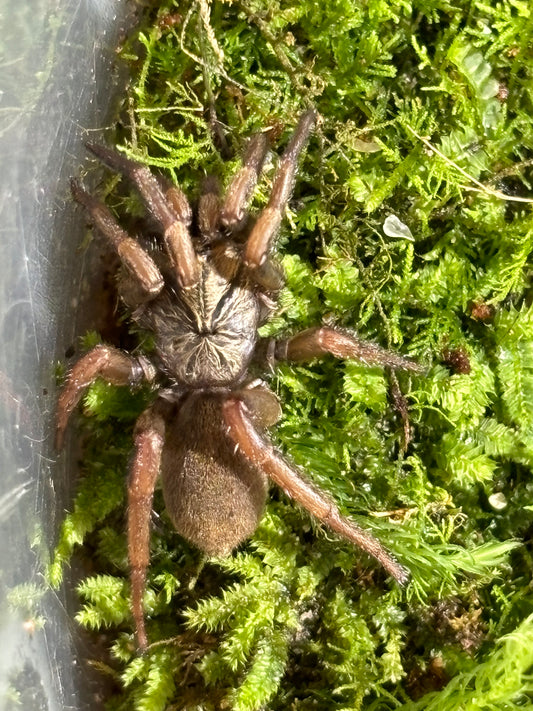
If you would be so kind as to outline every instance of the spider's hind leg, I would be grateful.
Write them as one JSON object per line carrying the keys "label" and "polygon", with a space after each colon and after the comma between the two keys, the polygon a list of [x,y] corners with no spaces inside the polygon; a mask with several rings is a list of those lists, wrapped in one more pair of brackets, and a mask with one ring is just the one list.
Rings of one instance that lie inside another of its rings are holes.
{"label": "spider's hind leg", "polygon": [[231,439],[238,445],[239,449],[256,467],[264,472],[292,498],[305,508],[312,515],[342,537],[351,542],[376,559],[388,573],[400,583],[405,584],[409,578],[409,574],[374,536],[346,517],[342,516],[336,505],[320,490],[299,474],[297,470],[278,455],[271,443],[259,434],[254,423],[254,416],[240,392],[237,397],[230,397],[223,403],[223,414]]}
{"label": "spider's hind leg", "polygon": [[149,544],[150,540],[150,522],[155,485],[160,471],[161,460],[165,436],[165,421],[161,413],[157,412],[155,405],[143,412],[137,420],[134,437],[134,455],[131,466],[128,487],[128,554],[130,566],[132,607],[138,645],[141,650],[146,649],[148,642],[145,627],[143,604],[143,599],[146,583],[146,572],[150,558]]}

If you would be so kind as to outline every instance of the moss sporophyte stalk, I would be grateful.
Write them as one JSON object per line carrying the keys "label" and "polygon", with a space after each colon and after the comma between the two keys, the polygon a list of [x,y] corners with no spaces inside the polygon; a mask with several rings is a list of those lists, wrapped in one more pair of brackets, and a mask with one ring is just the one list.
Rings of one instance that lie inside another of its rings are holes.
{"label": "moss sporophyte stalk", "polygon": [[[282,339],[319,325],[352,333],[425,366],[422,376],[333,359],[281,364],[267,382],[283,404],[283,417],[270,432],[277,448],[338,504],[341,513],[369,530],[411,571],[406,587],[393,584],[372,560],[315,523],[280,491],[273,489],[255,535],[228,558],[206,558],[176,534],[156,488],[144,608],[150,637],[146,653],[138,656],[134,636],[124,520],[127,471],[137,417],[154,398],[149,385],[133,391],[96,381],[85,394],[78,429],[84,447],[77,497],[64,521],[48,575],[57,586],[74,551],[91,558],[91,572],[79,585],[81,626],[106,632],[111,658],[95,664],[119,683],[107,702],[109,709],[405,709],[519,709],[531,703],[532,597],[528,541],[533,519],[533,313],[531,287],[532,214],[531,13],[528,3],[417,2],[173,2],[167,0],[145,9],[144,17],[119,50],[131,76],[115,128],[99,139],[196,200],[203,176],[218,175],[224,196],[245,149],[244,138],[268,130],[274,145],[285,145],[302,112],[312,105],[318,117],[277,241],[276,254],[286,279],[275,314],[260,330],[263,339]],[[138,195],[106,174],[100,190],[114,218],[134,234],[144,212]],[[269,201],[277,163],[269,149],[250,210],[257,215]],[[154,344],[145,332],[127,333],[134,358],[153,354]],[[80,355],[102,341],[90,333],[80,346]],[[11,603],[28,605],[23,590]],[[101,239],[91,249],[106,249]]]}

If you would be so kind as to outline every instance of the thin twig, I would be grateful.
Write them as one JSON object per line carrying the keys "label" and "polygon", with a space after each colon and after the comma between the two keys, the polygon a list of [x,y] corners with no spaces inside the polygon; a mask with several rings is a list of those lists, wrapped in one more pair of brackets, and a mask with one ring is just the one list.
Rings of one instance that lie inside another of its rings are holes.
{"label": "thin twig", "polygon": [[475,184],[477,188],[469,186],[460,186],[464,189],[480,192],[503,200],[527,203],[533,203],[533,198],[528,198],[516,196],[510,196],[498,190],[486,186],[471,175],[443,153],[425,138],[419,134],[409,125],[405,124],[408,130],[425,145],[451,166],[458,170],[462,175]]}

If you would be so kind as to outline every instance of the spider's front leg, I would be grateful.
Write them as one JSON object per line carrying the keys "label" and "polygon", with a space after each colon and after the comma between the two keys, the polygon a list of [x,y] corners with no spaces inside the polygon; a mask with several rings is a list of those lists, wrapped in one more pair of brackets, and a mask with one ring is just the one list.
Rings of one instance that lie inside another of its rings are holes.
{"label": "spider's front leg", "polygon": [[409,572],[396,561],[393,557],[372,534],[364,530],[354,522],[341,515],[336,505],[322,492],[305,479],[279,456],[272,445],[257,432],[252,422],[252,417],[244,401],[239,397],[230,397],[223,403],[223,415],[228,428],[229,435],[247,458],[263,471],[291,497],[332,530],[353,543],[376,559],[390,575],[403,585],[409,580]]}
{"label": "spider's front leg", "polygon": [[227,191],[221,213],[221,220],[223,225],[234,230],[243,222],[247,205],[254,189],[263,166],[269,146],[269,136],[265,133],[258,133],[250,139],[242,161],[242,167],[233,178]]}
{"label": "spider's front leg", "polygon": [[138,385],[144,380],[151,382],[155,376],[154,367],[144,358],[134,358],[113,347],[102,345],[98,345],[77,361],[70,371],[58,398],[55,444],[57,450],[63,449],[64,435],[70,416],[80,400],[85,389],[100,377],[110,384],[117,385]]}
{"label": "spider's front leg", "polygon": [[155,484],[159,474],[165,435],[165,422],[163,416],[151,406],[141,414],[136,423],[134,439],[134,455],[131,467],[128,488],[128,554],[130,565],[132,608],[139,648],[144,651],[147,646],[147,637],[145,627],[143,607],[143,598],[146,581],[146,572],[150,558],[149,550],[150,522]]}
{"label": "spider's front leg", "polygon": [[118,153],[98,144],[87,144],[88,149],[109,167],[120,172],[132,180],[139,191],[148,209],[162,227],[165,246],[179,283],[184,288],[194,286],[199,280],[200,266],[189,231],[192,218],[192,212],[186,197],[180,189],[174,186],[164,188],[148,168]]}
{"label": "spider's front leg", "polygon": [[297,126],[279,162],[277,170],[273,180],[269,202],[259,216],[247,240],[243,256],[244,263],[252,269],[257,269],[267,260],[280,227],[286,207],[292,193],[299,157],[308,139],[316,120],[316,111],[308,110],[301,116]]}

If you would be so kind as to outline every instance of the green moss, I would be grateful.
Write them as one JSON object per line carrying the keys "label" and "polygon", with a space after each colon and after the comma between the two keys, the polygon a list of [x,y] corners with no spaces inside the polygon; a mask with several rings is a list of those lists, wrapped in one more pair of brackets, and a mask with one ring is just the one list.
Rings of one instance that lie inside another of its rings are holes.
{"label": "green moss", "polygon": [[[83,479],[71,514],[66,517],[49,577],[57,584],[75,546],[83,542],[93,561],[94,574],[80,584],[80,622],[89,627],[113,629],[114,676],[122,680],[123,691],[109,700],[109,709],[352,709],[508,709],[531,706],[531,554],[524,543],[533,524],[533,336],[532,277],[533,223],[530,203],[533,152],[531,14],[528,1],[491,3],[437,0],[336,0],[327,4],[308,0],[194,3],[161,0],[121,50],[132,77],[117,130],[118,146],[135,159],[166,172],[194,198],[201,175],[212,171],[228,181],[246,136],[266,124],[277,128],[282,146],[302,109],[312,102],[321,117],[304,159],[279,245],[287,280],[278,315],[264,329],[264,336],[296,331],[329,318],[386,347],[405,352],[427,365],[425,377],[397,376],[409,406],[413,439],[405,450],[404,424],[390,403],[390,377],[379,369],[327,359],[313,364],[281,367],[270,383],[284,401],[284,417],[272,435],[279,446],[339,503],[342,510],[373,530],[412,571],[412,583],[401,591],[358,551],[334,538],[275,490],[255,537],[228,560],[204,561],[172,531],[158,492],[146,604],[150,649],[142,658],[136,655],[128,604],[127,559],[123,528],[125,479],[133,424],[150,393],[127,394],[97,382],[87,394],[80,426],[86,444]],[[119,212],[139,209],[137,199],[109,197]],[[254,206],[265,203],[272,171],[268,166]],[[223,124],[226,146],[209,126],[215,117]]]}

